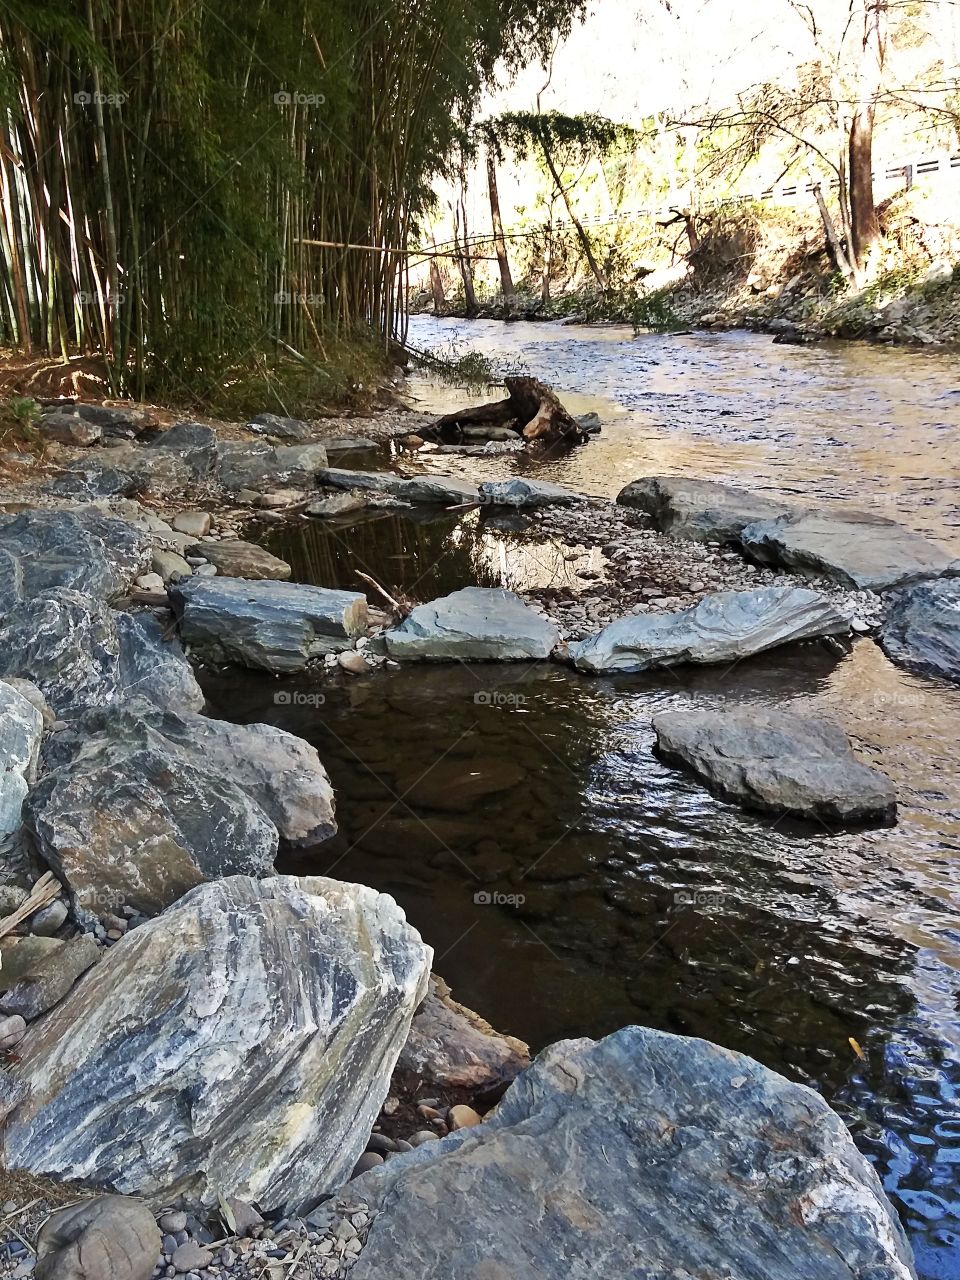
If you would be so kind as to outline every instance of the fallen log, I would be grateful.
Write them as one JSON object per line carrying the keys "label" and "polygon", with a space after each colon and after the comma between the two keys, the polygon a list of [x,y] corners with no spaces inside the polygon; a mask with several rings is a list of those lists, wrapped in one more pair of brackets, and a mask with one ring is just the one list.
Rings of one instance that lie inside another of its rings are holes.
{"label": "fallen log", "polygon": [[511,429],[528,442],[542,444],[577,444],[587,440],[588,432],[565,408],[552,390],[537,379],[525,375],[505,378],[508,399],[458,410],[439,419],[431,430],[431,435],[444,443],[462,443],[466,428]]}

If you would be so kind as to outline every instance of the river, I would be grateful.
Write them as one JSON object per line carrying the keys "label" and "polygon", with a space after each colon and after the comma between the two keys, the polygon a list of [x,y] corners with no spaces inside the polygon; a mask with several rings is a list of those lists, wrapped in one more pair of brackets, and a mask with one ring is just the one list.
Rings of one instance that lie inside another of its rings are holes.
{"label": "river", "polygon": [[[720,1042],[816,1088],[842,1113],[904,1218],[925,1280],[960,1278],[960,760],[960,688],[897,670],[868,637],[841,659],[816,646],[768,654],[725,671],[706,668],[597,681],[558,668],[422,667],[320,685],[211,675],[205,684],[214,712],[238,720],[268,720],[315,742],[336,786],[341,832],[330,844],[289,860],[286,867],[366,882],[395,895],[436,952],[436,966],[460,999],[536,1048],[563,1036],[602,1035],[631,1020]],[[960,550],[957,473],[960,456],[960,383],[954,358],[937,353],[844,345],[794,348],[742,333],[632,337],[627,330],[417,319],[410,338],[417,346],[471,345],[507,371],[529,372],[556,387],[575,411],[597,410],[604,424],[601,436],[569,457],[543,464],[539,474],[591,494],[611,496],[639,474],[679,472],[883,512]],[[890,773],[900,790],[900,820],[895,828],[845,834],[744,814],[652,756],[651,716],[660,709],[732,701],[829,715],[848,729],[863,759]],[[263,535],[304,580],[345,586],[346,545],[395,585],[417,583],[424,598],[459,585],[550,581],[569,570],[563,549],[487,530],[475,514],[466,519],[385,520],[332,534],[314,523]],[[443,410],[478,396],[419,378],[412,389],[425,408]],[[456,470],[476,477],[507,474],[522,462],[456,458]],[[453,470],[448,456],[427,467]]]}

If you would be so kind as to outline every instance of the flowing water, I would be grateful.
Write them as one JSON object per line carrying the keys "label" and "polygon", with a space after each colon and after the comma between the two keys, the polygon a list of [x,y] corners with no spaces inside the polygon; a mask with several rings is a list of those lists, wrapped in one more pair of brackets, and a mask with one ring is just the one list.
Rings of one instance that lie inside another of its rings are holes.
{"label": "flowing water", "polygon": [[[436,951],[436,967],[464,1002],[537,1047],[562,1036],[603,1035],[630,1020],[710,1038],[816,1087],[845,1116],[860,1147],[874,1162],[912,1237],[922,1277],[960,1278],[960,688],[900,671],[866,638],[842,659],[815,645],[784,650],[724,669],[692,669],[610,679],[585,678],[555,667],[420,667],[322,683],[211,675],[206,686],[213,710],[238,720],[269,720],[315,742],[336,786],[341,831],[334,841],[289,860],[286,867],[366,882],[393,894]],[[430,346],[457,330],[503,365],[536,374],[560,389],[576,410],[597,409],[604,434],[570,457],[543,464],[540,474],[584,491],[610,495],[640,473],[684,470],[805,497],[873,507],[960,549],[957,478],[960,407],[954,360],[941,354],[849,346],[794,349],[742,334],[632,339],[625,331],[419,320],[413,341]],[[847,833],[753,816],[719,800],[652,754],[651,716],[664,708],[719,705],[731,701],[828,715],[846,727],[863,759],[884,769],[900,788],[900,820],[895,828]],[[315,523],[263,531],[263,539],[292,562],[298,580],[352,586],[357,561],[380,580],[425,598],[464,584],[546,585],[603,563],[599,551],[580,554],[472,515],[461,519],[387,516],[332,528]],[[443,458],[414,464],[473,475],[507,474],[525,461]],[[432,411],[471,399],[469,394],[421,381],[415,391]]]}

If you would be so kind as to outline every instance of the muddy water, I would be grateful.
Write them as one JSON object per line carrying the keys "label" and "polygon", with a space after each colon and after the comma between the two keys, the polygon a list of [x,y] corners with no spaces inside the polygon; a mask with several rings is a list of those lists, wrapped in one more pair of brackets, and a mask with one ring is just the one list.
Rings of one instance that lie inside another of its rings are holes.
{"label": "muddy water", "polygon": [[[911,1234],[922,1277],[952,1280],[960,1270],[960,689],[896,670],[869,638],[840,660],[817,644],[785,650],[734,666],[594,681],[557,668],[425,667],[319,684],[222,677],[207,682],[213,709],[238,720],[270,720],[316,743],[337,788],[340,835],[287,865],[372,884],[395,895],[437,953],[436,966],[463,1000],[536,1047],[562,1036],[601,1035],[630,1020],[709,1038],[818,1088],[844,1115],[861,1149],[873,1160]],[[851,348],[788,349],[746,336],[633,340],[623,334],[529,326],[478,326],[479,344],[562,387],[590,387],[576,407],[600,410],[605,434],[571,458],[546,464],[545,475],[594,493],[613,493],[626,480],[650,470],[682,470],[880,508],[955,545],[959,538],[955,484],[960,398],[952,394],[953,362],[941,356]],[[823,713],[845,725],[863,759],[888,771],[901,791],[900,822],[892,829],[846,833],[752,816],[715,798],[652,755],[651,716],[660,709],[730,702]],[[560,580],[572,568],[565,548],[469,517],[460,520],[387,517],[332,529],[307,524],[268,535],[300,580],[351,586],[358,559],[377,579],[424,597],[471,581],[522,585]],[[432,409],[455,402],[461,393],[420,384]],[[501,459],[483,466],[485,475],[517,465]],[[456,464],[475,475],[480,462]]]}

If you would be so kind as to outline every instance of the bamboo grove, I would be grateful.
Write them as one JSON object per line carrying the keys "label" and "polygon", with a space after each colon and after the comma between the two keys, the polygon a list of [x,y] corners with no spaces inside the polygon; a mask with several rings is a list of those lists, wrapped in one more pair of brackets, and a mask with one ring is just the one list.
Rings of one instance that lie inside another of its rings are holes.
{"label": "bamboo grove", "polygon": [[8,0],[0,9],[0,336],[20,350],[51,354],[104,353],[113,389],[140,396],[180,387],[193,393],[239,374],[249,362],[290,354],[313,359],[332,341],[364,331],[385,344],[404,327],[404,248],[431,199],[432,184],[470,123],[483,89],[497,73],[540,53],[581,12],[580,0],[387,0]]}

